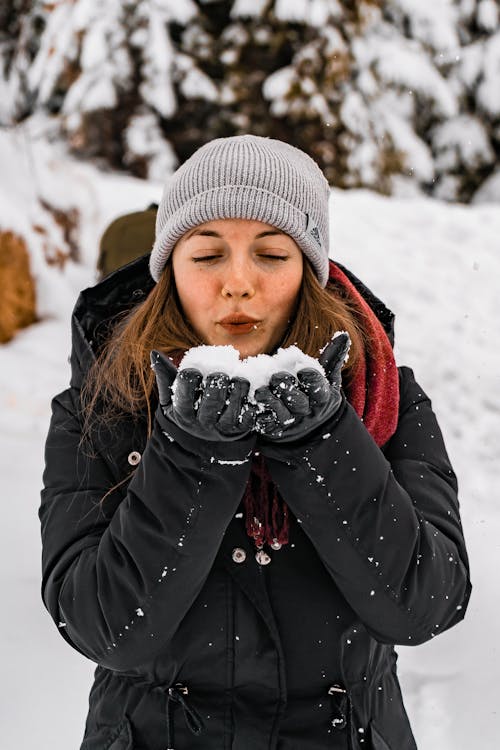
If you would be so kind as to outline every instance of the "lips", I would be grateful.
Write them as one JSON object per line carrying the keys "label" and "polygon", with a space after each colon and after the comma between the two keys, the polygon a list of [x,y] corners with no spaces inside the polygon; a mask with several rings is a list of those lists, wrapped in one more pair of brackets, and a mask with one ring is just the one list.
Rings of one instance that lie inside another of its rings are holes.
{"label": "lips", "polygon": [[235,313],[227,316],[219,321],[219,324],[228,332],[235,335],[249,333],[257,328],[260,321],[242,313]]}

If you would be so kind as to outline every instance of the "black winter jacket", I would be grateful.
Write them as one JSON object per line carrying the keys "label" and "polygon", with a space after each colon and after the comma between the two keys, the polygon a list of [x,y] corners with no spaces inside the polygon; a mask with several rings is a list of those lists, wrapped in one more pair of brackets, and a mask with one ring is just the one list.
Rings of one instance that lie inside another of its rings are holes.
{"label": "black winter jacket", "polygon": [[[430,402],[408,367],[400,367],[400,411],[397,432],[380,450],[347,400],[329,424],[305,444],[259,445],[271,474],[290,511],[290,540],[265,568],[255,561],[253,544],[245,532],[241,503],[256,444],[254,436],[234,442],[203,443],[175,427],[157,410],[152,437],[147,441],[145,420],[124,420],[95,434],[91,451],[81,444],[80,388],[98,347],[108,334],[114,317],[143,299],[152,286],[146,255],[81,293],[73,315],[72,377],[70,387],[53,399],[40,512],[43,547],[43,599],[63,638],[97,665],[82,750],[395,750],[415,749],[397,678],[395,644],[418,645],[462,620],[471,590],[458,504],[456,482]],[[392,314],[359,281],[349,274],[392,336]],[[134,475],[100,502],[107,491],[126,477],[139,459]]]}

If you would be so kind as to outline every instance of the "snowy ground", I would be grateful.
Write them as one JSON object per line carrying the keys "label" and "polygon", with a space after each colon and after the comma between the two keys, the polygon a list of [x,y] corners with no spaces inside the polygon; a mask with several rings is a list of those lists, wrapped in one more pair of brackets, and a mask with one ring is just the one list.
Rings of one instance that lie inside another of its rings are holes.
{"label": "snowy ground", "polygon": [[[422,386],[431,395],[460,481],[462,515],[470,554],[474,589],[465,622],[417,649],[400,648],[400,674],[405,700],[420,750],[495,750],[498,746],[500,698],[497,675],[500,669],[498,637],[500,602],[493,574],[500,562],[500,513],[493,492],[499,478],[498,449],[500,442],[500,355],[498,350],[500,273],[500,212],[497,204],[472,207],[450,206],[419,198],[384,198],[365,191],[332,192],[332,255],[359,275],[397,313],[397,363],[411,365]],[[71,305],[80,289],[94,282],[93,266],[100,231],[115,214],[143,207],[160,196],[159,187],[111,175],[98,175],[90,166],[57,164],[61,175],[67,169],[67,184],[84,183],[88,214],[92,216],[83,250],[84,265],[69,265],[58,284],[64,284],[65,294],[51,301],[52,316],[18,335],[12,343],[0,349],[0,496],[3,502],[0,576],[4,607],[0,628],[3,675],[0,691],[0,712],[3,750],[69,750],[80,746],[93,666],[65,644],[43,608],[40,599],[40,545],[37,513],[43,465],[43,445],[48,424],[51,396],[67,385]]]}

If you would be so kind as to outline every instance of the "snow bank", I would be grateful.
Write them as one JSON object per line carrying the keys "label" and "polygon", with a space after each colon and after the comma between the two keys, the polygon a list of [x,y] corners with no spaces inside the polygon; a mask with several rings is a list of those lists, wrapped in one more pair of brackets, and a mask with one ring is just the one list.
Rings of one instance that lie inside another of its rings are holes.
{"label": "snow bank", "polygon": [[[26,127],[22,125],[11,131],[0,131],[0,161],[4,175],[10,175],[0,185],[0,230],[12,231],[24,238],[30,254],[31,272],[36,284],[37,300],[37,314],[41,319],[67,317],[75,302],[75,292],[96,281],[95,262],[101,234],[109,223],[120,214],[144,208],[153,201],[159,202],[162,186],[132,178],[100,173],[95,167],[70,159],[62,146],[48,143],[46,137],[51,127],[50,118],[31,118]],[[74,259],[68,241],[48,206],[64,211],[76,210],[78,218],[74,236],[78,257]]]}
{"label": "snow bank", "polygon": [[[346,192],[334,190],[331,203],[331,255],[351,269],[396,312],[396,357],[399,364],[409,365],[432,400],[458,477],[462,517],[472,566],[473,593],[464,623],[416,649],[399,648],[399,669],[405,702],[420,750],[467,750],[478,745],[478,726],[481,750],[498,749],[498,679],[500,655],[496,646],[500,624],[500,605],[494,572],[499,566],[500,512],[496,498],[499,479],[498,447],[500,443],[499,394],[500,352],[496,344],[500,327],[500,310],[498,302],[500,214],[496,205],[453,206],[422,198],[390,199],[362,190]],[[51,397],[68,384],[70,312],[80,288],[92,283],[99,231],[115,216],[159,198],[160,186],[109,174],[61,158],[53,149],[47,156],[57,180],[72,197],[77,190],[89,226],[81,264],[68,262],[64,270],[49,269],[59,280],[61,290],[50,303],[55,316],[25,330],[0,351],[0,495],[3,499],[0,580],[6,611],[2,623],[4,681],[0,699],[3,708],[2,747],[11,750],[36,746],[43,750],[63,750],[80,747],[94,665],[67,646],[43,609],[40,598],[40,541],[37,514],[43,464],[43,446],[49,420]],[[34,170],[29,168],[26,145],[16,136],[16,154],[9,155],[9,185],[1,186],[0,221],[15,229],[27,228],[26,212],[34,192]],[[26,723],[25,706],[30,705],[30,721]],[[40,165],[39,147],[35,149],[35,164]],[[5,145],[5,134],[0,133],[0,148]]]}

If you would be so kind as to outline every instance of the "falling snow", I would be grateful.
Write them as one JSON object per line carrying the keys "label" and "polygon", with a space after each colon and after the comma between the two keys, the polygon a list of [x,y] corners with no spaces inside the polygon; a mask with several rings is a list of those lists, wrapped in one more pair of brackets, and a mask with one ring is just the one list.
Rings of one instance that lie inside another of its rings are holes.
{"label": "falling snow", "polygon": [[[500,660],[494,648],[499,621],[497,604],[488,582],[498,548],[499,514],[490,489],[497,482],[499,431],[498,407],[492,395],[497,392],[498,350],[492,345],[500,322],[495,282],[500,276],[500,216],[496,205],[451,206],[424,198],[389,198],[364,191],[332,190],[332,219],[335,223],[335,255],[391,305],[397,314],[396,354],[398,363],[411,365],[425,390],[431,395],[459,481],[462,515],[476,583],[471,607],[463,624],[419,648],[400,648],[399,668],[407,707],[421,750],[466,750],[477,742],[477,726],[481,726],[482,750],[497,748],[497,677]],[[40,710],[28,727],[20,712],[22,704],[15,690],[2,693],[7,733],[11,724],[12,747],[35,745],[43,735],[54,750],[75,746],[81,741],[81,707],[87,699],[93,665],[69,651],[62,637],[58,644],[39,602],[39,537],[33,517],[42,469],[42,448],[48,424],[51,395],[67,386],[69,374],[60,352],[69,352],[70,312],[79,290],[95,282],[94,268],[100,230],[115,216],[158,200],[161,186],[109,173],[100,174],[92,166],[59,161],[59,184],[76,193],[81,182],[90,196],[81,205],[87,240],[82,245],[82,264],[68,261],[64,269],[44,268],[35,252],[32,259],[39,282],[41,320],[2,348],[0,374],[2,449],[2,496],[20,498],[6,506],[11,533],[5,535],[4,551],[8,559],[18,559],[16,570],[5,573],[4,586],[9,596],[9,618],[4,618],[5,640],[12,643],[16,659],[4,658],[5,685],[18,684],[13,676],[21,667],[32,675]],[[10,197],[5,190],[0,205],[4,226],[10,226]],[[61,719],[54,730],[44,720],[57,702]],[[9,191],[14,191],[21,168],[9,170]],[[34,355],[37,362],[37,378],[27,381]],[[472,710],[476,722],[455,721]],[[18,142],[14,151],[18,163],[24,158]],[[61,680],[72,685],[72,691],[60,691]],[[33,147],[38,167],[41,155],[35,143]],[[20,454],[27,470],[18,472]],[[464,367],[463,350],[472,364]],[[159,568],[159,581],[168,574]],[[142,617],[132,603],[134,617]],[[19,621],[31,630],[17,628]],[[328,436],[335,447],[335,433]],[[20,230],[26,225],[17,217]],[[20,559],[18,549],[27,551]]]}

